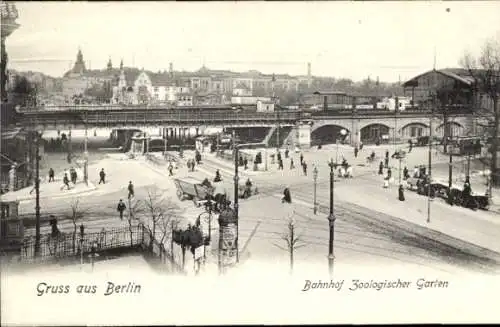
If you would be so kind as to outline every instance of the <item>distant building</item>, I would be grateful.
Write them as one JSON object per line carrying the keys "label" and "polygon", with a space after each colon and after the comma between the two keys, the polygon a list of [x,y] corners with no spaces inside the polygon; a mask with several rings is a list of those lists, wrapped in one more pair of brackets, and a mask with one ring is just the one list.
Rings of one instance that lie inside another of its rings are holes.
{"label": "distant building", "polygon": [[274,112],[275,108],[275,106],[274,102],[270,101],[257,100],[256,105],[257,103],[257,112]]}

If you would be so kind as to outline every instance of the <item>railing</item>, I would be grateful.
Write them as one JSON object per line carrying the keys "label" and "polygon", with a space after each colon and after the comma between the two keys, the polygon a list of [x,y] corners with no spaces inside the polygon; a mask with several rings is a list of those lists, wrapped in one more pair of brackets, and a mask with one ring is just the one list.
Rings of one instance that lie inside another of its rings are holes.
{"label": "railing", "polygon": [[168,123],[172,125],[182,125],[191,123],[202,124],[212,124],[249,123],[273,123],[279,120],[281,124],[294,123],[301,118],[301,113],[295,111],[274,113],[241,112],[213,111],[185,112],[181,110],[150,110],[146,111],[140,110],[134,111],[125,111],[121,112],[117,111],[96,111],[80,113],[74,112],[25,112],[22,119],[27,123],[50,124],[56,125],[62,123],[99,125],[122,124],[155,124]]}
{"label": "railing", "polygon": [[46,263],[55,262],[65,259],[78,259],[82,254],[86,262],[92,251],[93,244],[95,247],[95,253],[102,254],[112,250],[130,250],[134,249],[145,251],[149,259],[153,258],[158,263],[169,264],[172,272],[182,272],[181,264],[175,260],[174,254],[170,252],[152,236],[149,230],[144,225],[140,224],[130,228],[125,228],[109,230],[104,230],[100,232],[84,233],[83,239],[78,231],[74,238],[72,233],[62,233],[54,237],[50,234],[45,234],[41,236],[39,251],[39,255],[35,257],[35,237],[31,237],[24,240],[21,249],[19,260],[22,263]]}

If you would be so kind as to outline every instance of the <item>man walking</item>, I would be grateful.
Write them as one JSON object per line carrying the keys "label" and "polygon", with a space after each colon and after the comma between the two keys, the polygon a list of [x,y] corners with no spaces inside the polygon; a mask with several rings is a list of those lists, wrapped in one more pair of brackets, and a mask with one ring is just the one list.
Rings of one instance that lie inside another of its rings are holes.
{"label": "man walking", "polygon": [[70,171],[70,175],[71,181],[73,184],[76,184],[77,176],[76,169],[75,171],[74,167],[71,167]]}
{"label": "man walking", "polygon": [[126,207],[125,203],[120,199],[117,207],[117,211],[118,211],[120,215],[120,219],[123,220],[123,212],[125,211]]}
{"label": "man walking", "polygon": [[294,169],[295,168],[293,158],[290,158],[290,170]]}
{"label": "man walking", "polygon": [[38,180],[35,180],[35,184],[31,191],[29,192],[30,196],[36,189],[38,184],[38,188],[39,186],[41,181],[40,177]]}
{"label": "man walking", "polygon": [[359,152],[357,144],[354,149],[354,155],[356,159],[358,155],[358,150]]}
{"label": "man walking", "polygon": [[173,176],[173,167],[172,162],[170,162],[168,167],[169,175],[169,176]]}
{"label": "man walking", "polygon": [[128,190],[128,199],[132,199],[130,198],[134,197],[134,187],[131,181],[129,181]]}
{"label": "man walking", "polygon": [[63,183],[64,183],[62,187],[61,186],[61,190],[65,188],[63,187],[67,187],[68,191],[70,189],[69,180],[69,179],[67,175],[67,173],[65,173],[63,179]]}
{"label": "man walking", "polygon": [[303,171],[304,175],[307,176],[307,163],[305,161],[302,163]]}
{"label": "man walking", "polygon": [[100,178],[100,179],[98,184],[102,184],[101,183],[105,184],[105,177],[106,175],[103,168],[102,168],[99,174]]}
{"label": "man walking", "polygon": [[49,178],[48,182],[51,183],[49,182],[53,182],[55,181],[54,177],[55,173],[53,169],[51,167],[49,170]]}

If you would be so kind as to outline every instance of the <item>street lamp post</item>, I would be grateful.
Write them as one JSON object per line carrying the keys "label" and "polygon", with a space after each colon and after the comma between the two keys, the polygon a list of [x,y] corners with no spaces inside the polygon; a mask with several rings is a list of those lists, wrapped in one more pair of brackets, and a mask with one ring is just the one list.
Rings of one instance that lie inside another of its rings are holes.
{"label": "street lamp post", "polygon": [[434,117],[435,95],[433,95],[433,98],[430,118],[429,121],[429,135],[428,158],[428,190],[427,213],[427,223],[430,223],[431,209],[431,192],[432,186],[431,188],[432,180],[432,148],[433,128],[432,121]]}
{"label": "street lamp post", "polygon": [[36,220],[35,251],[35,256],[39,256],[40,252],[40,241],[41,237],[40,232],[40,181],[39,174],[40,166],[39,168],[40,158],[39,150],[40,144],[40,140],[41,136],[37,130],[36,132],[36,137],[35,162],[35,190],[36,194],[35,213]]}
{"label": "street lamp post", "polygon": [[330,276],[333,277],[334,259],[333,247],[334,239],[334,225],[335,221],[334,208],[334,167],[335,165],[332,158],[328,164],[330,168],[330,212],[328,217],[329,225],[329,246],[328,263]]}
{"label": "street lamp post", "polygon": [[84,180],[87,186],[88,186],[88,140],[88,127],[87,125],[88,113],[86,110],[85,115],[85,130],[84,149]]}
{"label": "street lamp post", "polygon": [[314,167],[313,173],[314,185],[314,193],[313,208],[314,214],[317,214],[317,182],[318,172],[317,167]]}

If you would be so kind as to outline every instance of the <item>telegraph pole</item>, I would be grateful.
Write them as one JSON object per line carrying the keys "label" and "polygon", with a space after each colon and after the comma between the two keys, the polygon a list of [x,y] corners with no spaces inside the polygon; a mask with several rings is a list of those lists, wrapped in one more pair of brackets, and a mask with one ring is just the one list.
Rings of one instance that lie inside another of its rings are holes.
{"label": "telegraph pole", "polygon": [[430,118],[429,123],[429,136],[428,157],[428,191],[427,212],[427,223],[430,223],[431,209],[431,199],[432,169],[432,146],[433,128],[432,123],[434,111],[435,99],[434,94],[433,96],[433,101],[432,105]]}
{"label": "telegraph pole", "polygon": [[236,262],[239,263],[239,247],[238,243],[239,235],[239,206],[238,202],[239,198],[239,188],[238,163],[239,165],[238,158],[238,146],[236,143],[236,136],[234,128],[232,136],[233,140],[234,158],[234,165],[235,163],[234,172],[234,212],[236,220],[236,237],[235,241],[236,249]]}
{"label": "telegraph pole", "polygon": [[333,251],[334,247],[333,245],[334,241],[334,223],[336,218],[334,214],[334,163],[332,158],[329,163],[330,171],[330,212],[328,217],[329,225],[329,247],[328,262],[330,277],[333,277],[334,261],[334,255]]}

